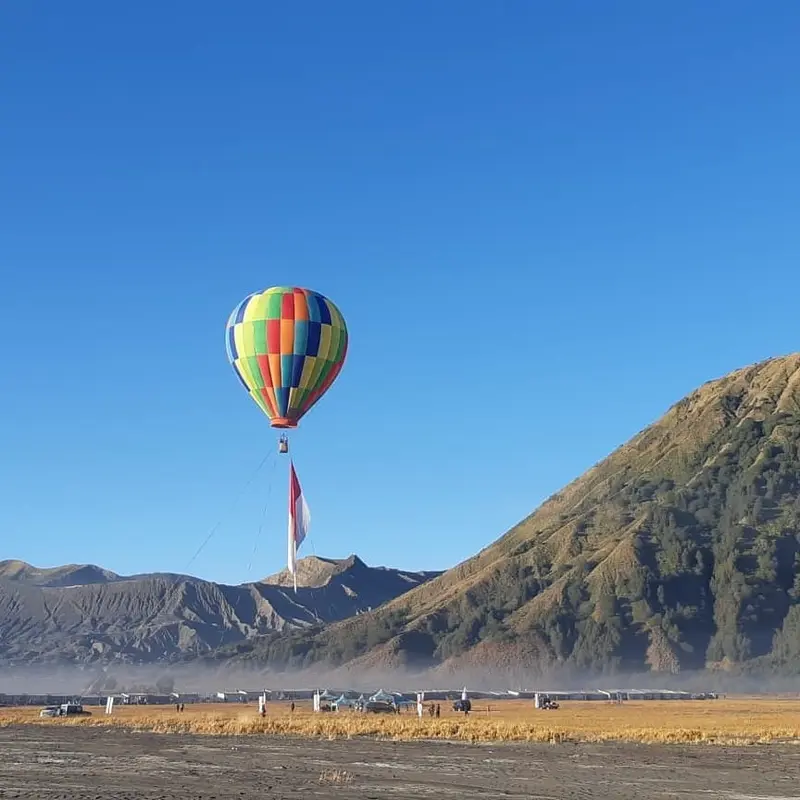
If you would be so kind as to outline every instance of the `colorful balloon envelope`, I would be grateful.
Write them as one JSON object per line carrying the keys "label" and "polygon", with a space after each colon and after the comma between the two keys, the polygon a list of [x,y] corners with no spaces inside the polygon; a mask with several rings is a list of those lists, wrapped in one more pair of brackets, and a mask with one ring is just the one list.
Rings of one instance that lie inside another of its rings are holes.
{"label": "colorful balloon envelope", "polygon": [[229,318],[226,330],[226,345],[229,360],[243,385],[276,428],[294,428],[329,388],[341,370],[347,353],[348,335],[343,315],[330,300],[317,292],[297,287],[274,287],[250,295],[239,304]]}

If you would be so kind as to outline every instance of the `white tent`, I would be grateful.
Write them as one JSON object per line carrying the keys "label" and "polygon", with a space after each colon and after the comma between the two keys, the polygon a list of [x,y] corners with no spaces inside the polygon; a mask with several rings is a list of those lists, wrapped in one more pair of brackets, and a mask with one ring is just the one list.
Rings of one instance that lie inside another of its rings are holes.
{"label": "white tent", "polygon": [[334,704],[337,710],[344,708],[351,708],[355,707],[358,703],[357,699],[349,698],[343,693],[339,698],[335,700]]}

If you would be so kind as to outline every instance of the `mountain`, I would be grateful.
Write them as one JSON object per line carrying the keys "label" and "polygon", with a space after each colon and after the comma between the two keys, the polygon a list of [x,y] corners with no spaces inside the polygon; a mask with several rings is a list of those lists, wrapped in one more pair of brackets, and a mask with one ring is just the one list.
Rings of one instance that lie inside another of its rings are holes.
{"label": "mountain", "polygon": [[14,580],[34,585],[50,587],[97,584],[124,579],[114,573],[92,565],[68,565],[59,567],[42,569],[34,567],[24,562],[15,560],[0,561],[0,579]]}
{"label": "mountain", "polygon": [[143,663],[191,658],[224,645],[236,646],[257,635],[329,623],[371,609],[439,574],[432,572],[411,572],[367,566],[354,555],[340,561],[311,557],[298,560],[298,590],[296,594],[283,573],[261,582],[230,586],[174,574],[122,576],[89,564],[42,569],[17,561],[0,561],[0,664],[58,662],[118,662]]}
{"label": "mountain", "polygon": [[529,670],[676,672],[697,669],[800,671],[800,354],[752,365],[705,384],[673,406],[657,421],[552,497],[493,544],[465,562],[372,612],[318,630],[254,639],[233,660],[282,668],[323,662],[346,667],[432,666],[444,672],[469,667],[524,667]]}

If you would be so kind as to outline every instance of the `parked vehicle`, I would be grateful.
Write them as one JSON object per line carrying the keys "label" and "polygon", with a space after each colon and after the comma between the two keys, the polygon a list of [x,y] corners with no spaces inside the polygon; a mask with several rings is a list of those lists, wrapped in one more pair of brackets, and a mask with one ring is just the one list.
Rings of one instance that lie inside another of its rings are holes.
{"label": "parked vehicle", "polygon": [[60,716],[60,707],[56,706],[50,706],[42,709],[39,714],[40,718],[49,718],[56,717]]}
{"label": "parked vehicle", "polygon": [[364,713],[387,713],[396,714],[396,706],[392,703],[385,701],[369,701],[364,704]]}
{"label": "parked vehicle", "polygon": [[91,715],[91,712],[84,710],[83,706],[79,704],[65,703],[60,706],[60,711],[59,716],[65,716],[84,715],[86,716]]}

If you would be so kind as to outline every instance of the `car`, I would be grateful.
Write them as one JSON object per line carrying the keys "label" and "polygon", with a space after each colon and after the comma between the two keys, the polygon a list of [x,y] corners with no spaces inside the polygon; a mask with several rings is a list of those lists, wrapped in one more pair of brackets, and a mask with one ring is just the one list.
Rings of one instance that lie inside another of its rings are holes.
{"label": "car", "polygon": [[86,716],[91,715],[91,712],[84,710],[83,705],[72,703],[65,703],[60,706],[59,713],[60,716],[73,716],[77,715]]}
{"label": "car", "polygon": [[462,699],[456,700],[453,704],[453,711],[458,712],[462,712],[466,714],[471,711],[471,702],[468,698],[466,699]]}
{"label": "car", "polygon": [[364,704],[364,713],[397,713],[396,706],[392,703],[384,701],[369,701]]}
{"label": "car", "polygon": [[60,716],[60,708],[57,706],[51,706],[43,708],[40,712],[39,718],[49,718],[56,717]]}

